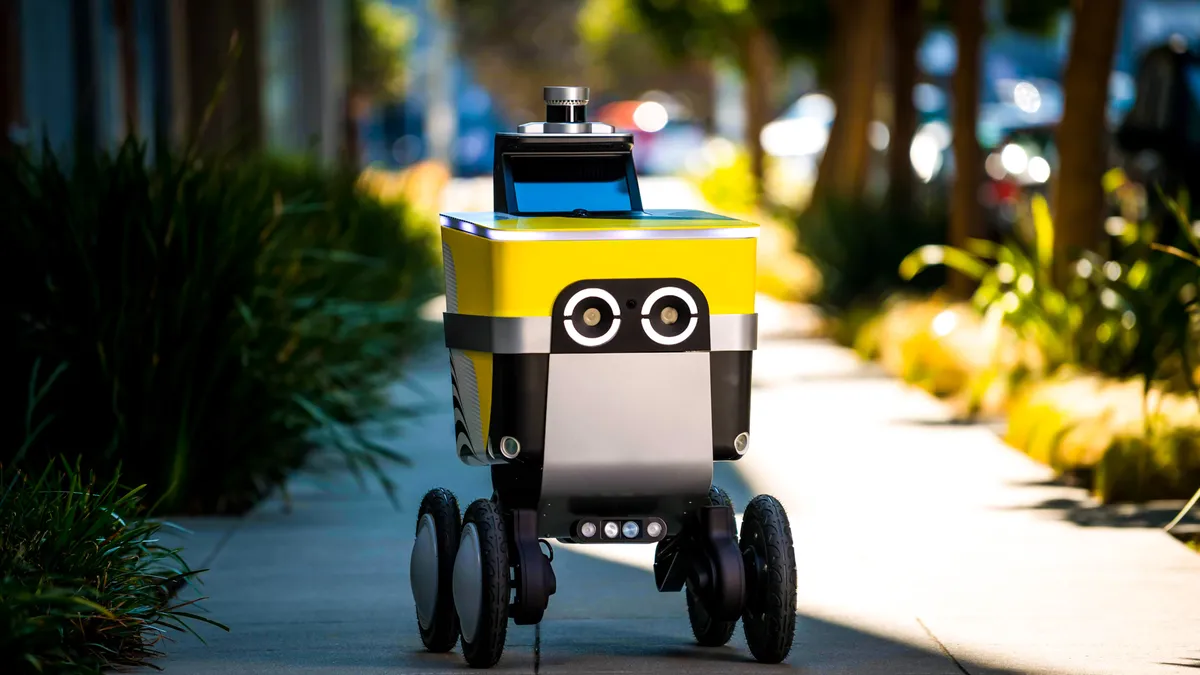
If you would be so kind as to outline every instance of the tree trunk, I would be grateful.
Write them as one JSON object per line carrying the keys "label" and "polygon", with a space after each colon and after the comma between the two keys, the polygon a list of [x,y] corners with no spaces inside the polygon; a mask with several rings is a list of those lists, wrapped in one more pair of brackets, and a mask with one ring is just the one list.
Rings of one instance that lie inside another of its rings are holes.
{"label": "tree trunk", "polygon": [[844,0],[834,4],[835,35],[832,46],[835,66],[835,82],[832,90],[836,113],[813,192],[813,205],[819,207],[830,201],[853,202],[862,198],[870,156],[868,138],[869,123],[874,119],[875,95],[891,12],[891,0]]}
{"label": "tree trunk", "polygon": [[0,43],[0,120],[3,124],[0,137],[0,155],[5,155],[13,151],[11,133],[14,127],[22,121],[23,114],[21,61],[20,3],[15,0],[0,0],[0,35],[4,36]]}
{"label": "tree trunk", "polygon": [[920,8],[919,0],[894,0],[893,13],[892,58],[893,122],[888,151],[889,205],[893,213],[901,214],[910,211],[913,197],[914,174],[908,152],[918,123],[913,101],[913,92],[917,76],[916,51],[918,47],[921,33]]}
{"label": "tree trunk", "polygon": [[750,161],[756,199],[761,200],[763,193],[764,164],[765,156],[761,141],[761,131],[770,120],[771,108],[771,88],[775,73],[775,47],[773,38],[766,28],[756,23],[747,34],[743,61],[746,122],[745,130],[747,147],[750,155]]}
{"label": "tree trunk", "polygon": [[121,78],[123,116],[126,135],[137,135],[139,131],[138,78],[137,43],[135,9],[131,0],[113,0],[112,8],[114,24],[118,34],[120,74]]}
{"label": "tree trunk", "polygon": [[93,6],[89,0],[73,0],[71,7],[72,59],[74,68],[75,108],[75,118],[74,141],[76,147],[84,151],[94,150],[98,139],[96,79],[94,69],[94,36],[92,28]]}
{"label": "tree trunk", "polygon": [[1073,27],[1068,62],[1064,76],[1064,107],[1056,138],[1060,159],[1059,172],[1052,191],[1055,228],[1055,268],[1060,283],[1067,280],[1079,251],[1095,243],[1103,216],[1104,202],[1101,179],[1106,169],[1104,147],[1108,85],[1114,54],[1118,24],[1121,13],[1121,0],[1076,0],[1073,4]]}
{"label": "tree trunk", "polygon": [[[976,134],[980,85],[980,56],[984,25],[982,0],[962,0],[954,4],[952,17],[958,38],[958,56],[956,69],[952,77],[953,108],[952,112],[953,148],[956,175],[950,203],[949,244],[958,247],[966,246],[967,240],[978,234],[981,228],[982,214],[978,193],[982,179],[982,153]],[[972,291],[972,281],[963,275],[952,271],[949,278],[951,293],[963,298]]]}

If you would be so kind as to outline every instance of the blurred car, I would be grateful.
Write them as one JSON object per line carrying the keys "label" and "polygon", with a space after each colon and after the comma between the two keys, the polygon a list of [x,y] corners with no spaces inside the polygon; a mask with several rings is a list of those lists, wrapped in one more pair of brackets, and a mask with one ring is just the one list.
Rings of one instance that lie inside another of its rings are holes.
{"label": "blurred car", "polygon": [[1120,151],[1119,164],[1131,181],[1144,185],[1151,196],[1147,205],[1150,212],[1162,215],[1163,201],[1153,197],[1157,186],[1173,197],[1182,189],[1193,195],[1200,194],[1200,53],[1169,44],[1146,52],[1137,74],[1134,105],[1116,132],[1116,142]]}

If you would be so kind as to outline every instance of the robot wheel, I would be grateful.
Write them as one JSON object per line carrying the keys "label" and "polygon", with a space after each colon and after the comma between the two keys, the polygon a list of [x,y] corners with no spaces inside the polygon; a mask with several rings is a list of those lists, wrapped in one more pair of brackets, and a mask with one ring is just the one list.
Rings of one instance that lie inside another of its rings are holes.
{"label": "robot wheel", "polygon": [[495,502],[485,499],[478,499],[469,506],[465,515],[453,570],[453,598],[460,626],[463,654],[468,664],[476,668],[489,668],[498,662],[504,649],[509,618],[510,585],[509,580],[509,554],[503,514]]}
{"label": "robot wheel", "polygon": [[777,499],[768,495],[759,495],[750,502],[743,515],[740,543],[746,574],[746,603],[743,613],[743,628],[748,647],[757,661],[765,663],[778,663],[784,661],[791,649],[795,632],[797,586],[795,556],[789,520],[783,507]]}
{"label": "robot wheel", "polygon": [[[721,620],[714,617],[707,611],[702,595],[690,580],[686,585],[685,593],[689,622],[696,640],[703,647],[720,647],[728,643],[732,636],[736,626],[737,620]],[[708,496],[709,506],[724,506],[733,509],[732,501],[724,490],[716,486],[711,486]]]}
{"label": "robot wheel", "polygon": [[454,606],[452,579],[461,530],[459,506],[454,495],[448,490],[437,488],[428,492],[423,499],[418,514],[416,533],[410,564],[410,579],[422,642],[429,651],[437,653],[447,652],[454,648],[459,636],[458,618]]}

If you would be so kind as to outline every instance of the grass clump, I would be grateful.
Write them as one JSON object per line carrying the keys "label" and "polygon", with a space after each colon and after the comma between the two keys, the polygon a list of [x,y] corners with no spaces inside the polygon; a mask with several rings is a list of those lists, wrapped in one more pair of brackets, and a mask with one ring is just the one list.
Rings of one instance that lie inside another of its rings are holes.
{"label": "grass clump", "polygon": [[98,673],[110,667],[149,665],[148,660],[159,655],[158,646],[173,633],[190,632],[196,621],[221,626],[191,610],[191,603],[172,600],[175,591],[199,572],[190,570],[175,550],[165,548],[157,539],[163,524],[144,517],[141,489],[125,489],[116,478],[104,481],[65,461],[55,461],[36,475],[13,469],[0,469],[0,672],[16,674],[33,673]]}
{"label": "grass clump", "polygon": [[[241,512],[283,483],[290,471],[304,464],[316,446],[317,432],[355,471],[374,473],[388,485],[381,464],[405,458],[358,432],[363,422],[395,416],[381,389],[422,340],[419,305],[438,291],[437,268],[426,234],[414,230],[407,212],[363,193],[353,172],[321,167],[310,161],[201,159],[164,150],[149,155],[144,145],[131,139],[115,152],[79,152],[66,163],[47,151],[36,157],[24,152],[0,162],[0,209],[7,217],[0,235],[0,278],[12,292],[0,319],[0,326],[9,340],[3,359],[10,372],[29,373],[37,362],[60,379],[41,404],[57,421],[28,445],[26,463],[43,467],[64,448],[83,448],[82,467],[110,477],[120,464],[129,483],[146,485],[147,497],[167,512]],[[19,448],[27,431],[23,411],[10,405],[0,417],[1,447]],[[18,377],[8,379],[4,400],[20,400],[26,392]]]}

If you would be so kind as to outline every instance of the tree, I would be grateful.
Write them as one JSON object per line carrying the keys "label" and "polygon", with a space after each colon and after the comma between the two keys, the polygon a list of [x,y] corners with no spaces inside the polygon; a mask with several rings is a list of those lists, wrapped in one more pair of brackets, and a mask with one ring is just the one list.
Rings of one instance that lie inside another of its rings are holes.
{"label": "tree", "polygon": [[1052,190],[1053,214],[1056,225],[1055,258],[1059,280],[1065,281],[1070,273],[1073,257],[1082,249],[1094,244],[1103,215],[1104,201],[1100,177],[1106,169],[1104,148],[1108,84],[1114,56],[1118,24],[1121,13],[1121,0],[1073,0],[1073,27],[1064,79],[1064,107],[1056,138],[1060,158],[1058,175]]}
{"label": "tree", "polygon": [[863,193],[870,156],[868,131],[875,112],[875,97],[880,78],[893,0],[831,0],[830,5],[833,15],[834,38],[830,53],[833,76],[832,91],[837,110],[813,192],[813,206],[822,207],[830,200],[845,203],[857,202]]}
{"label": "tree", "polygon": [[[819,60],[824,57],[828,41],[829,8],[826,2],[813,0],[624,0],[623,4],[634,18],[637,30],[651,35],[666,55],[678,62],[692,58],[723,59],[735,64],[742,74],[745,84],[746,137],[756,189],[761,192],[764,156],[760,140],[761,131],[775,112],[772,93],[777,69],[781,62],[800,56]],[[615,0],[595,0],[611,6],[619,5]],[[862,0],[866,2],[879,2],[883,0]]]}
{"label": "tree", "polygon": [[125,134],[136,135],[139,131],[138,80],[138,63],[135,7],[132,0],[112,0],[112,18],[118,33],[119,57],[122,94],[123,121],[125,125]]}
{"label": "tree", "polygon": [[911,209],[913,196],[914,174],[911,165],[908,151],[916,130],[917,118],[913,100],[913,91],[917,82],[917,70],[916,53],[921,35],[922,26],[920,0],[894,0],[893,9],[891,51],[893,112],[888,157],[889,192],[888,197],[890,210],[894,213],[903,214]]}
{"label": "tree", "polygon": [[380,0],[351,0],[349,28],[350,37],[349,72],[349,90],[347,98],[345,128],[345,151],[349,158],[357,158],[359,154],[358,126],[356,120],[371,103],[394,101],[403,94],[405,82],[405,52],[415,32],[414,22],[406,12]]}
{"label": "tree", "polygon": [[23,115],[21,66],[20,3],[12,2],[0,2],[0,33],[3,37],[0,44],[0,73],[0,123],[3,133],[0,137],[0,155],[11,152],[13,148],[11,134],[14,126],[20,122]]}
{"label": "tree", "polygon": [[[951,246],[964,248],[968,240],[976,235],[982,219],[982,210],[977,193],[982,179],[982,152],[976,134],[980,86],[980,51],[985,28],[982,0],[960,0],[952,5],[951,11],[958,41],[957,65],[952,80],[953,108],[952,112],[953,146],[956,176],[951,196],[949,234],[948,240]],[[970,279],[957,273],[950,276],[951,293],[964,296],[969,292]]]}

